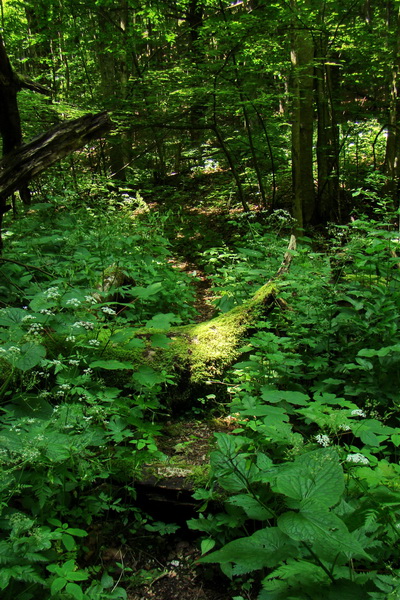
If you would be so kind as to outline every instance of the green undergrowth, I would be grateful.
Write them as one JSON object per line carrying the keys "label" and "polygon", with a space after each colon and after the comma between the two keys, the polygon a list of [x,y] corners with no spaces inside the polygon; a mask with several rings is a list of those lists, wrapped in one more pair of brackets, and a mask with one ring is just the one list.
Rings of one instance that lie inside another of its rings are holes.
{"label": "green undergrowth", "polygon": [[[173,266],[172,242],[167,238],[177,211],[150,213],[141,199],[116,198],[107,209],[99,187],[87,184],[88,207],[79,206],[83,191],[64,198],[54,191],[16,221],[7,220],[6,249],[0,261],[0,402],[0,586],[2,599],[102,600],[128,597],[129,577],[123,566],[117,575],[95,559],[86,561],[93,527],[119,522],[115,544],[133,540],[143,526],[166,537],[177,528],[171,523],[154,523],[137,506],[135,483],[153,466],[165,473],[185,465],[160,450],[165,421],[171,420],[177,398],[184,399],[186,414],[209,419],[211,414],[223,414],[230,429],[215,435],[210,460],[192,479],[201,514],[189,524],[201,537],[202,563],[218,563],[232,585],[234,600],[252,597],[262,600],[317,600],[322,593],[330,600],[394,600],[400,598],[398,539],[400,514],[399,465],[400,277],[397,236],[391,224],[396,215],[355,221],[349,226],[333,229],[330,240],[302,238],[292,256],[290,271],[271,284],[289,242],[282,221],[258,224],[239,219],[229,227],[242,236],[207,250],[203,257],[214,283],[217,317],[205,322],[195,322],[193,277]],[[94,211],[88,201],[103,199]],[[109,275],[119,273],[109,285]]]}
{"label": "green undergrowth", "polygon": [[[350,227],[341,228],[329,253],[314,251],[310,240],[305,239],[295,255],[291,269],[280,290],[289,310],[273,313],[248,340],[247,359],[236,364],[227,380],[231,385],[233,434],[216,434],[217,449],[210,454],[211,476],[209,483],[194,494],[203,505],[201,517],[190,522],[191,528],[204,533],[201,563],[219,563],[224,573],[241,587],[243,596],[253,594],[260,600],[317,600],[322,594],[333,600],[345,598],[391,600],[400,597],[399,577],[398,528],[400,506],[399,473],[399,390],[400,335],[398,324],[400,294],[396,235],[389,224],[359,220]],[[207,503],[221,496],[221,488],[226,495],[224,511],[216,514],[207,511]]]}

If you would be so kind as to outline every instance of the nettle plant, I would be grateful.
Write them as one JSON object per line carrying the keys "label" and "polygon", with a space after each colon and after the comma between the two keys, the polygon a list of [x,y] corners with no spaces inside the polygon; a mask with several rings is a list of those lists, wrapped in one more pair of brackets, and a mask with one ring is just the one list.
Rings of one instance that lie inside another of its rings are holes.
{"label": "nettle plant", "polygon": [[211,498],[224,504],[225,512],[201,517],[188,523],[192,528],[207,533],[201,548],[206,552],[223,543],[222,549],[203,556],[200,562],[217,562],[228,577],[242,579],[243,590],[250,585],[243,576],[251,573],[261,585],[258,600],[317,600],[322,593],[333,600],[352,598],[396,599],[400,597],[398,553],[400,510],[399,467],[396,457],[400,439],[397,428],[386,426],[379,420],[367,415],[353,403],[329,394],[311,398],[299,392],[264,389],[261,398],[249,397],[248,392],[232,406],[237,427],[233,434],[216,434],[217,449],[211,454],[211,488],[196,491],[195,497],[207,503]]}
{"label": "nettle plant", "polygon": [[21,295],[28,298],[49,287],[49,282],[85,289],[90,293],[111,288],[112,294],[124,303],[123,316],[132,324],[139,324],[151,318],[155,312],[174,312],[187,322],[194,316],[193,302],[194,294],[189,275],[174,267],[170,259],[170,243],[164,234],[165,223],[163,216],[145,211],[134,218],[130,201],[120,195],[120,206],[96,198],[96,209],[86,206],[82,207],[82,198],[67,190],[49,196],[48,201],[32,205],[29,215],[21,216],[14,222],[7,214],[4,235],[7,253],[4,262],[0,261],[0,301],[7,305],[21,306]]}
{"label": "nettle plant", "polygon": [[211,498],[225,507],[223,512],[201,516],[189,523],[191,527],[207,534],[202,543],[203,563],[219,563],[225,574],[240,581],[244,595],[257,586],[259,600],[317,600],[322,594],[331,600],[354,599],[394,600],[400,598],[398,544],[400,532],[400,499],[398,453],[400,439],[397,412],[399,343],[396,317],[399,313],[398,258],[393,251],[392,232],[371,227],[354,236],[345,247],[340,281],[333,275],[327,257],[312,252],[310,248],[297,251],[293,266],[282,286],[287,307],[267,322],[258,324],[257,330],[243,349],[246,358],[236,365],[229,379],[233,398],[230,410],[236,426],[233,434],[216,434],[216,449],[211,455],[211,476],[209,488],[196,491],[195,497],[203,503],[203,514]]}
{"label": "nettle plant", "polygon": [[[78,568],[78,562],[88,533],[87,526],[104,515],[122,513],[121,519],[127,524],[136,519],[134,480],[144,464],[163,457],[154,440],[159,428],[154,422],[154,414],[162,409],[158,397],[160,389],[169,376],[156,373],[150,368],[134,371],[132,363],[102,357],[110,340],[124,338],[126,350],[137,348],[141,343],[118,317],[114,308],[85,289],[72,288],[58,283],[34,295],[26,308],[8,307],[0,309],[0,361],[2,369],[0,435],[1,446],[0,463],[0,588],[5,599],[17,596],[26,600],[41,597],[88,599],[126,598],[126,592],[105,573]],[[103,381],[106,374],[112,374],[112,381]],[[116,478],[121,482],[117,487],[110,482]],[[99,487],[102,493],[93,493],[93,487]]]}

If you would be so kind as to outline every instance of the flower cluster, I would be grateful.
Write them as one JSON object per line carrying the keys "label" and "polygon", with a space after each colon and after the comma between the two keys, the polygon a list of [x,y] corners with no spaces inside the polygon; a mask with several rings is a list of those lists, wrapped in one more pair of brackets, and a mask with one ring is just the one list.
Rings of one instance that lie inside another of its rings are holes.
{"label": "flower cluster", "polygon": [[347,424],[340,424],[339,426],[339,430],[342,431],[350,431],[351,429],[351,427]]}
{"label": "flower cluster", "polygon": [[105,306],[101,308],[102,312],[106,314],[112,315],[116,315],[116,311],[115,311],[111,308],[107,306]]}
{"label": "flower cluster", "polygon": [[25,315],[22,319],[22,322],[26,322],[31,321],[36,319],[36,317],[34,315],[29,314]]}
{"label": "flower cluster", "polygon": [[93,322],[85,321],[77,321],[71,326],[74,328],[79,328],[81,327],[89,331],[94,329],[94,324]]}
{"label": "flower cluster", "polygon": [[369,464],[369,459],[360,453],[355,453],[353,454],[348,454],[346,458],[346,461],[351,463],[367,465]]}
{"label": "flower cluster", "polygon": [[7,349],[3,348],[0,348],[0,356],[6,357],[12,360],[18,358],[21,353],[21,349],[19,347],[15,346],[11,346]]}
{"label": "flower cluster", "polygon": [[61,294],[58,287],[50,287],[45,293],[46,299],[51,300],[55,300],[62,296],[61,295]]}
{"label": "flower cluster", "polygon": [[79,307],[81,305],[81,301],[77,298],[71,298],[67,300],[66,303],[67,306],[71,306],[75,308]]}
{"label": "flower cluster", "polygon": [[[55,314],[54,312],[48,309],[41,309],[39,312],[42,314],[49,316],[54,316]],[[24,321],[26,318],[27,317],[24,317]],[[27,316],[29,316],[28,314]]]}
{"label": "flower cluster", "polygon": [[34,336],[32,337],[38,336],[40,335],[43,328],[41,324],[39,323],[32,323],[27,333],[28,336]]}
{"label": "flower cluster", "polygon": [[315,438],[316,442],[322,446],[325,447],[329,446],[331,442],[330,438],[326,435],[322,434],[319,434],[315,436]]}
{"label": "flower cluster", "polygon": [[364,417],[364,418],[366,417],[366,413],[361,409],[355,409],[351,411],[351,416],[355,416]]}

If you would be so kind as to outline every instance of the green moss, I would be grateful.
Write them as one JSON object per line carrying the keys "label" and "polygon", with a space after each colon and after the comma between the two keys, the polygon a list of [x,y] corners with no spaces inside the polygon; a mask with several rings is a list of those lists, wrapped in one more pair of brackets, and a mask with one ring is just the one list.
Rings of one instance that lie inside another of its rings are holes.
{"label": "green moss", "polygon": [[[130,348],[129,341],[125,344],[118,344],[108,343],[102,357],[106,359],[114,359],[131,362],[134,368],[143,365],[151,366],[156,371],[187,373],[192,384],[203,383],[221,376],[227,367],[231,365],[238,357],[245,333],[250,329],[264,313],[272,308],[276,291],[275,286],[271,284],[267,284],[258,290],[254,297],[242,305],[207,322],[176,327],[168,330],[144,329],[138,329],[135,333],[135,338],[143,340],[144,348]],[[158,348],[152,345],[151,339],[154,334],[165,334],[171,342],[164,348]],[[103,332],[101,341],[107,342],[107,332]]]}
{"label": "green moss", "polygon": [[[253,327],[260,318],[272,309],[276,292],[275,286],[269,283],[260,288],[250,300],[226,313],[206,322],[175,327],[165,330],[145,328],[135,330],[134,335],[123,343],[112,342],[111,332],[106,329],[101,330],[98,338],[102,345],[101,358],[105,360],[114,359],[132,364],[132,371],[126,370],[104,371],[104,375],[109,385],[130,385],[131,373],[142,366],[150,366],[157,372],[164,372],[170,375],[175,374],[177,382],[180,378],[188,389],[192,385],[206,384],[210,380],[219,379],[227,368],[237,360],[246,332]],[[46,344],[48,356],[57,356],[65,353],[67,347],[64,340],[59,340],[54,336]],[[162,334],[168,338],[169,342],[166,347],[157,347],[152,339],[155,334]],[[141,346],[137,348],[137,340],[141,340]]]}

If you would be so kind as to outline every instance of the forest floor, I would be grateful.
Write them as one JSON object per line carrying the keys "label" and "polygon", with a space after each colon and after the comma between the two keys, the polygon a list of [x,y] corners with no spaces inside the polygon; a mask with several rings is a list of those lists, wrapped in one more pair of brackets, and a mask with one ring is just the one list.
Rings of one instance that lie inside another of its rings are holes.
{"label": "forest floor", "polygon": [[[229,590],[229,582],[222,574],[218,567],[200,565],[196,563],[201,554],[199,536],[184,525],[175,534],[168,536],[152,536],[147,533],[141,537],[135,537],[135,546],[129,545],[122,550],[124,567],[132,570],[132,586],[128,591],[128,600],[231,600],[235,593],[234,589]],[[170,200],[164,208],[172,207],[177,216],[172,230],[166,232],[172,243],[172,256],[169,261],[176,267],[194,276],[196,321],[206,321],[215,316],[216,310],[212,302],[213,298],[212,283],[204,268],[203,252],[209,248],[219,246],[228,240],[231,232],[229,221],[236,217],[237,210],[221,210],[202,203],[200,197],[194,197],[190,207],[185,196],[184,206],[179,207]],[[173,522],[175,510],[188,518],[194,518],[198,515],[195,501],[190,500],[190,489],[194,484],[185,484],[185,477],[176,476],[176,470],[191,465],[199,467],[207,465],[214,431],[233,429],[231,417],[225,416],[208,423],[209,413],[205,408],[206,420],[189,420],[167,424],[164,437],[159,440],[160,449],[168,456],[175,468],[170,469],[171,474],[167,483],[163,473],[148,483],[146,505],[154,495],[162,496],[163,490],[175,488],[177,498],[172,502],[167,498],[161,499],[156,510],[158,519],[168,523]],[[160,208],[160,202],[149,207]]]}

